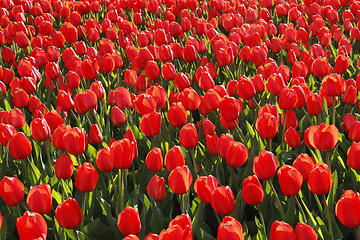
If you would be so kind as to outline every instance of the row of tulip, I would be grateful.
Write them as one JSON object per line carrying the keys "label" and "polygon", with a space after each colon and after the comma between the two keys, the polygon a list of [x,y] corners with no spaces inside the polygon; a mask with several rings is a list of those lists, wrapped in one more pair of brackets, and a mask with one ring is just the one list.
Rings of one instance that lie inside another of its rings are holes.
{"label": "row of tulip", "polygon": [[51,1],[5,0],[0,3],[0,145],[0,239],[237,239],[360,239],[357,227],[360,223],[359,164],[357,158],[360,147],[357,92],[360,88],[358,44],[359,39],[360,2],[355,1],[238,0],[171,0]]}

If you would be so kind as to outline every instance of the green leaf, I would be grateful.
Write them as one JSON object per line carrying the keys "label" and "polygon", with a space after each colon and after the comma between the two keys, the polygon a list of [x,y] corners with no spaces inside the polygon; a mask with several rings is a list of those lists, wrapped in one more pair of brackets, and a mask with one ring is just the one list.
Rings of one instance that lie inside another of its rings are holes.
{"label": "green leaf", "polygon": [[325,240],[324,237],[324,236],[320,227],[311,213],[303,200],[303,199],[301,196],[300,199],[302,202],[303,208],[304,208],[309,220],[308,224],[317,232],[319,239],[320,240]]}
{"label": "green leaf", "polygon": [[200,201],[201,202],[197,205],[195,214],[192,220],[192,223],[193,229],[196,233],[197,228],[201,218],[202,214],[203,207],[204,203]]}
{"label": "green leaf", "polygon": [[259,240],[265,240],[269,239],[267,238],[265,226],[262,225],[257,217],[255,215],[255,220],[258,231],[257,236],[256,234],[256,239]]}
{"label": "green leaf", "polygon": [[330,212],[333,215],[336,213],[334,212],[335,208],[336,194],[338,187],[338,177],[336,169],[332,174],[333,182],[332,186],[330,190],[326,201]]}
{"label": "green leaf", "polygon": [[3,219],[2,224],[0,230],[0,240],[5,240],[7,236],[7,222],[5,218],[3,217],[1,218]]}
{"label": "green leaf", "polygon": [[295,205],[295,199],[294,197],[290,197],[290,199],[288,199],[288,208],[285,216],[285,220],[284,221],[289,224],[292,225],[294,225],[295,221],[295,210],[296,212]]}
{"label": "green leaf", "polygon": [[152,208],[151,206],[152,214],[150,222],[150,225],[153,232],[159,234],[163,228],[163,214],[161,210],[158,207],[152,195],[151,194],[150,201],[151,199]]}

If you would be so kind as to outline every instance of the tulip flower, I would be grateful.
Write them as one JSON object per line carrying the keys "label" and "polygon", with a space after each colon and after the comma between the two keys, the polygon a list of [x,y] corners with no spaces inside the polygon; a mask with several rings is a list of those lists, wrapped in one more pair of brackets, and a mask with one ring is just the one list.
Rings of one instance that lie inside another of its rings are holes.
{"label": "tulip flower", "polygon": [[97,152],[96,159],[96,165],[100,172],[109,172],[113,170],[115,166],[114,163],[113,159],[111,157],[110,148],[108,147],[104,147],[106,148],[101,149]]}
{"label": "tulip flower", "polygon": [[140,233],[141,228],[141,224],[138,210],[136,206],[134,207],[128,206],[120,213],[119,213],[117,221],[117,225],[121,233],[125,236],[127,236],[131,234],[136,235]]}
{"label": "tulip flower", "polygon": [[71,154],[74,155],[79,155],[83,153],[87,147],[87,137],[85,131],[80,131],[80,129],[76,127],[73,128],[68,130],[64,133],[63,138],[64,146],[66,151]]}
{"label": "tulip flower", "polygon": [[19,238],[20,240],[33,239],[46,239],[47,235],[47,224],[45,220],[40,214],[32,212],[26,211],[23,216],[19,217],[16,222],[16,226],[19,234]]}
{"label": "tulip flower", "polygon": [[187,166],[188,165],[183,165],[182,167],[178,166],[174,169],[171,172],[168,178],[169,185],[171,189],[175,194],[182,195],[187,193],[188,192],[193,179],[192,175],[190,171]]}
{"label": "tulip flower", "polygon": [[267,180],[272,178],[275,176],[278,165],[275,155],[272,152],[264,150],[261,150],[259,156],[255,156],[254,159],[253,168],[253,172],[262,180]]}
{"label": "tulip flower", "polygon": [[13,177],[9,177],[5,176],[0,182],[0,194],[3,200],[7,205],[11,207],[15,206],[21,202],[23,200],[24,196],[24,187],[23,183],[19,180],[18,180],[16,175]]}
{"label": "tulip flower", "polygon": [[243,228],[239,221],[230,216],[225,216],[220,224],[218,228],[218,231],[217,240],[228,239],[233,239],[244,240],[245,238],[243,232]]}
{"label": "tulip flower", "polygon": [[[32,149],[32,146],[30,140],[26,137],[24,133],[20,132],[19,132],[15,134],[14,134],[10,140],[9,143],[9,150],[10,154],[13,158],[20,159],[24,159],[28,157],[31,153]],[[21,146],[21,148],[18,147]]]}
{"label": "tulip flower", "polygon": [[76,174],[75,187],[80,191],[85,193],[93,190],[97,184],[98,180],[98,174],[94,166],[87,162],[80,166],[79,166]]}
{"label": "tulip flower", "polygon": [[318,239],[318,235],[314,229],[310,226],[304,223],[298,222],[296,227],[295,229],[296,239],[299,240],[316,240]]}
{"label": "tulip flower", "polygon": [[197,194],[198,198],[205,204],[210,204],[211,202],[211,194],[213,190],[215,190],[218,186],[218,182],[216,178],[214,176],[210,175],[208,176],[202,176],[196,179],[194,186],[194,189]]}
{"label": "tulip flower", "polygon": [[[330,191],[330,189],[333,183],[333,179],[330,170],[326,164],[320,163],[316,163],[318,164],[315,164],[311,171],[309,175],[308,184],[310,191],[316,194],[320,195],[325,194]],[[322,182],[321,183],[321,184],[318,183]]]}
{"label": "tulip flower", "polygon": [[245,202],[250,205],[255,206],[256,206],[262,202],[264,195],[264,191],[256,175],[247,177],[243,182],[243,185],[242,196]]}
{"label": "tulip flower", "polygon": [[55,215],[59,225],[66,229],[73,229],[75,228],[81,223],[82,219],[82,213],[77,201],[75,199],[70,197],[71,198],[68,198],[63,202],[58,205],[55,211]]}
{"label": "tulip flower", "polygon": [[166,153],[165,158],[165,162],[164,162],[166,169],[170,172],[174,170],[177,166],[183,166],[185,163],[185,159],[184,157],[180,146],[174,146]]}
{"label": "tulip flower", "polygon": [[303,177],[299,171],[295,168],[291,166],[287,165],[283,165],[285,166],[280,167],[277,173],[281,189],[284,195],[288,197],[296,195],[299,191],[301,187],[303,181]]}
{"label": "tulip flower", "polygon": [[198,136],[197,131],[194,124],[190,123],[184,125],[180,131],[180,133],[179,140],[181,145],[188,149],[195,148],[198,144],[199,137]]}
{"label": "tulip flower", "polygon": [[26,202],[31,210],[31,211],[36,212],[40,214],[47,214],[51,212],[52,208],[52,200],[51,189],[50,185],[46,184],[40,184],[39,186],[35,186],[31,188],[28,194]]}
{"label": "tulip flower", "polygon": [[0,123],[0,144],[5,147],[7,146],[10,139],[11,139],[13,135],[17,133],[16,129],[11,125],[2,123]]}
{"label": "tulip flower", "polygon": [[296,240],[296,236],[293,228],[288,223],[281,221],[276,221],[272,223],[272,224],[270,232],[270,240],[282,239],[295,240]]}
{"label": "tulip flower", "polygon": [[174,127],[181,127],[186,124],[188,116],[186,110],[181,102],[175,102],[177,103],[172,103],[167,115],[169,123]]}
{"label": "tulip flower", "polygon": [[211,205],[214,210],[219,214],[223,216],[232,213],[235,209],[234,199],[234,195],[231,189],[227,186],[220,186],[213,190],[211,194]]}
{"label": "tulip flower", "polygon": [[307,154],[301,154],[299,155],[298,155],[293,163],[293,167],[294,167],[300,172],[303,177],[303,181],[306,182],[308,181],[309,175],[313,166],[315,165],[315,161],[313,157],[309,157]]}
{"label": "tulip flower", "polygon": [[355,193],[351,190],[347,190],[340,198],[336,204],[335,209],[335,213],[337,217],[340,221],[343,224],[347,227],[352,228],[354,228],[360,225],[360,198],[359,193]]}
{"label": "tulip flower", "polygon": [[70,179],[74,171],[74,165],[72,161],[68,155],[67,154],[63,154],[59,156],[55,163],[55,174],[58,179]]}
{"label": "tulip flower", "polygon": [[162,169],[163,165],[163,158],[162,153],[160,148],[158,148],[154,147],[154,148],[150,150],[146,157],[145,162],[145,164],[150,171],[155,172],[159,171]]}
{"label": "tulip flower", "polygon": [[165,181],[163,177],[159,177],[156,175],[154,175],[150,180],[147,186],[147,192],[150,197],[152,195],[155,201],[162,201],[166,196],[166,192]]}
{"label": "tulip flower", "polygon": [[161,125],[161,114],[155,111],[152,112],[144,115],[143,115],[140,121],[140,128],[143,133],[148,137],[152,137],[159,134],[160,133]]}

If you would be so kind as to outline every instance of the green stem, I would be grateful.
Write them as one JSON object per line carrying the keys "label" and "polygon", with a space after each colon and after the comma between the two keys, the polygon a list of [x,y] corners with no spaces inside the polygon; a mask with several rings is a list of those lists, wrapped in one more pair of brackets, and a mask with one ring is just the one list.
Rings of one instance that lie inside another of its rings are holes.
{"label": "green stem", "polygon": [[329,157],[328,151],[325,151],[325,153],[327,164],[331,172],[331,167]]}
{"label": "green stem", "polygon": [[324,204],[325,206],[326,214],[327,214],[329,229],[329,233],[330,231],[331,236],[333,236],[333,232],[331,218],[328,206],[326,200],[325,195],[322,195]]}
{"label": "green stem", "polygon": [[236,121],[233,121],[235,125],[235,127],[239,136],[240,136],[242,143],[246,145],[246,139],[241,129],[237,123]]}
{"label": "green stem", "polygon": [[31,169],[36,177],[37,181],[38,180],[40,176],[38,175],[34,167],[29,158],[28,156],[26,159],[28,163],[29,164]]}
{"label": "green stem", "polygon": [[124,171],[123,169],[119,169],[120,179],[119,177],[120,185],[120,196],[119,194],[120,200],[120,212],[123,211],[124,207],[124,190],[123,179]]}
{"label": "green stem", "polygon": [[74,229],[73,229],[73,230],[76,240],[80,240],[75,227]]}
{"label": "green stem", "polygon": [[184,214],[185,214],[184,203],[183,194],[180,195],[181,205],[181,213]]}
{"label": "green stem", "polygon": [[268,147],[268,151],[270,151],[271,153],[272,149],[272,139],[267,139]]}
{"label": "green stem", "polygon": [[135,165],[134,167],[135,164],[133,160],[132,165],[132,170],[133,174],[131,175],[133,175],[134,189],[135,190],[137,185],[136,184],[135,169]]}
{"label": "green stem", "polygon": [[265,225],[266,227],[262,212],[261,211],[260,206],[258,205],[256,205],[257,210],[260,217],[260,219],[266,233],[266,228]]}
{"label": "green stem", "polygon": [[194,153],[194,148],[191,148],[190,151],[193,162],[194,171],[197,173],[198,173],[197,168],[196,161]]}
{"label": "green stem", "polygon": [[285,138],[286,122],[286,109],[284,112],[284,118],[283,129],[282,133],[281,148],[283,153],[284,153],[285,147]]}
{"label": "green stem", "polygon": [[50,151],[49,147],[50,143],[50,139],[49,139],[44,142],[45,146],[45,148],[49,164],[50,164],[50,170],[52,174],[53,172],[53,161],[50,155]]}
{"label": "green stem", "polygon": [[231,166],[231,172],[229,184],[229,188],[231,188],[234,175],[234,168],[235,167]]}
{"label": "green stem", "polygon": [[285,215],[282,207],[281,202],[275,189],[270,179],[267,180],[270,185],[271,188],[274,194],[279,206],[279,210],[281,215],[282,220],[286,219],[285,218]]}
{"label": "green stem", "polygon": [[360,240],[360,236],[357,228],[356,226],[354,229],[356,237],[357,240]]}
{"label": "green stem", "polygon": [[[112,171],[108,172],[109,177],[115,192],[115,196],[118,196],[118,193],[117,188],[115,184],[112,176],[111,172]],[[118,201],[120,200],[118,199],[117,199]]]}
{"label": "green stem", "polygon": [[319,199],[317,195],[315,194],[314,193],[314,197],[321,212],[323,212],[323,209]]}
{"label": "green stem", "polygon": [[215,216],[219,225],[221,224],[221,220],[218,214],[215,210],[216,209],[213,209],[214,213]]}
{"label": "green stem", "polygon": [[294,197],[295,201],[298,206],[299,210],[300,210],[303,217],[304,217],[305,223],[307,223],[307,219],[306,219],[304,211],[301,205],[300,204],[300,203],[297,198],[295,194],[293,197]]}
{"label": "green stem", "polygon": [[303,105],[302,108],[302,109],[305,114],[306,115],[308,119],[311,124],[311,125],[315,125],[314,124],[308,113],[305,109]]}
{"label": "green stem", "polygon": [[335,123],[335,117],[336,113],[335,106],[335,97],[333,97],[333,104],[332,109],[333,107],[332,116],[332,121],[333,125],[337,125]]}
{"label": "green stem", "polygon": [[96,112],[94,108],[91,110],[91,111],[93,115],[93,116],[95,119],[96,123],[100,129],[102,129],[101,124],[96,114]]}

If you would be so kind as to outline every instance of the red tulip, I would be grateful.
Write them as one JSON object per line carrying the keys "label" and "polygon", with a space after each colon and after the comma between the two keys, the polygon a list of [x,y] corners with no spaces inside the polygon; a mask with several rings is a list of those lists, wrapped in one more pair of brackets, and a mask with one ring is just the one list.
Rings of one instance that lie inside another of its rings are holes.
{"label": "red tulip", "polygon": [[76,175],[75,186],[79,191],[84,192],[88,192],[92,191],[95,187],[98,181],[98,174],[96,170],[92,164],[85,162],[84,164],[79,166]]}
{"label": "red tulip", "polygon": [[74,106],[74,102],[70,95],[66,92],[62,90],[60,90],[57,96],[57,103],[61,110],[66,111],[70,111]]}
{"label": "red tulip", "polygon": [[87,141],[87,137],[85,131],[80,131],[80,129],[76,127],[73,128],[68,130],[64,133],[63,138],[65,150],[69,153],[73,155],[79,155],[83,153],[87,147],[88,142]]}
{"label": "red tulip", "polygon": [[168,182],[171,189],[175,194],[179,194],[180,195],[185,194],[188,192],[193,179],[192,175],[190,171],[186,165],[182,165],[184,166],[178,166],[174,169],[171,172],[168,178]]}
{"label": "red tulip", "polygon": [[314,158],[310,157],[306,154],[302,154],[298,155],[293,163],[293,167],[294,167],[300,172],[303,177],[303,181],[306,182],[308,181],[309,175],[311,171],[311,170],[315,164],[315,162]]}
{"label": "red tulip", "polygon": [[344,74],[347,70],[350,65],[350,61],[349,58],[343,55],[338,55],[335,59],[334,72],[340,74]]}
{"label": "red tulip", "polygon": [[167,113],[169,123],[174,127],[182,127],[187,121],[188,114],[187,113],[182,103],[180,102],[175,102],[177,103],[172,103],[172,104],[169,110],[168,111],[168,115]]}
{"label": "red tulip", "polygon": [[223,216],[224,216],[231,213],[235,210],[234,197],[232,190],[227,186],[220,186],[213,190],[211,194],[211,205],[216,212]]}
{"label": "red tulip", "polygon": [[197,194],[198,198],[205,204],[210,204],[211,202],[211,195],[212,191],[216,189],[218,186],[218,182],[216,178],[214,176],[210,175],[206,177],[204,176],[202,176],[196,179],[194,186],[194,189]]}
{"label": "red tulip", "polygon": [[354,228],[360,225],[360,198],[359,193],[355,193],[351,190],[347,190],[340,198],[336,204],[335,208],[335,212],[337,217],[343,225],[350,228]]}
{"label": "red tulip", "polygon": [[266,82],[266,89],[275,96],[279,96],[281,92],[281,91],[285,86],[284,78],[283,78],[282,74],[278,73],[274,73],[270,75]]}
{"label": "red tulip", "polygon": [[60,68],[57,63],[52,62],[48,62],[50,63],[46,64],[45,69],[45,73],[46,77],[47,77],[52,80],[58,78],[60,75]]}
{"label": "red tulip", "polygon": [[[31,141],[21,132],[17,132],[19,133],[14,134],[12,138],[10,139],[9,144],[9,149],[10,155],[14,158],[19,159],[23,159],[27,158],[30,154],[32,150],[32,148]],[[21,146],[21,148],[18,147]]]}
{"label": "red tulip", "polygon": [[308,113],[311,115],[317,115],[321,113],[323,108],[323,99],[319,94],[315,93],[309,93],[307,97],[307,105],[306,103]]}
{"label": "red tulip", "polygon": [[63,154],[59,156],[55,163],[55,173],[57,178],[60,179],[70,179],[74,171],[74,165],[70,157],[66,154]]}
{"label": "red tulip", "polygon": [[312,227],[304,223],[298,222],[296,227],[295,229],[296,239],[299,240],[316,240],[318,239],[318,235]]}
{"label": "red tulip", "polygon": [[320,163],[316,163],[318,164],[315,164],[311,171],[309,175],[308,184],[310,191],[316,194],[320,195],[325,194],[330,191],[330,189],[333,183],[333,179],[330,170],[326,164]]}
{"label": "red tulip", "polygon": [[99,128],[97,124],[93,124],[90,128],[88,140],[91,144],[95,145],[101,143],[103,140],[103,136],[100,129]]}
{"label": "red tulip", "polygon": [[301,187],[303,180],[303,178],[301,174],[297,169],[293,167],[288,165],[283,165],[285,166],[280,167],[277,173],[281,189],[284,195],[288,197],[295,195],[298,193]]}
{"label": "red tulip", "polygon": [[293,229],[290,225],[285,222],[281,221],[276,221],[272,223],[272,224],[270,232],[270,240],[285,239],[292,240],[296,240],[296,236],[295,233]]}
{"label": "red tulip", "polygon": [[156,63],[153,61],[148,61],[145,66],[145,73],[146,75],[150,81],[157,79],[160,75],[160,70]]}
{"label": "red tulip", "polygon": [[69,197],[71,198],[68,198],[63,202],[58,205],[55,211],[55,213],[56,219],[60,226],[61,226],[66,229],[73,229],[75,228],[81,223],[82,219],[82,213],[77,201],[73,198]]}
{"label": "red tulip", "polygon": [[33,239],[46,239],[47,235],[47,224],[45,220],[40,214],[32,212],[26,211],[23,216],[17,218],[16,225],[19,234],[19,238],[20,240]]}
{"label": "red tulip", "polygon": [[217,142],[217,151],[222,158],[226,158],[228,151],[234,141],[233,137],[229,134],[222,134]]}
{"label": "red tulip", "polygon": [[184,157],[180,146],[174,146],[166,153],[165,158],[165,166],[169,172],[170,172],[178,166],[182,167],[185,163],[185,159]]}
{"label": "red tulip", "polygon": [[148,137],[152,137],[159,134],[160,133],[161,125],[161,114],[155,111],[152,112],[144,115],[143,115],[140,121],[140,128],[143,133]]}
{"label": "red tulip", "polygon": [[246,146],[239,142],[234,141],[230,146],[227,152],[226,159],[226,163],[231,166],[235,168],[241,167],[246,161],[248,157],[248,150],[246,147]]}
{"label": "red tulip", "polygon": [[35,186],[31,188],[29,192],[26,200],[27,204],[31,210],[31,211],[36,212],[40,214],[47,214],[51,212],[52,208],[52,200],[51,189],[50,185],[46,184],[40,184],[39,186]]}
{"label": "red tulip", "polygon": [[163,165],[163,158],[162,153],[160,148],[158,148],[154,147],[154,148],[150,150],[146,157],[145,162],[145,164],[150,171],[155,172],[159,171],[162,169]]}
{"label": "red tulip", "polygon": [[312,71],[314,75],[321,78],[325,76],[331,72],[332,68],[329,64],[326,58],[321,57],[317,57],[313,62],[310,68]]}
{"label": "red tulip", "polygon": [[253,162],[253,171],[260,179],[265,181],[266,180],[273,178],[275,176],[278,165],[275,155],[272,152],[264,150],[261,150],[259,156],[255,156]]}
{"label": "red tulip", "polygon": [[29,97],[27,93],[22,89],[19,88],[14,91],[16,92],[13,92],[13,102],[15,107],[20,108],[24,108],[28,105],[29,99]]}
{"label": "red tulip", "polygon": [[349,85],[351,86],[348,86],[343,95],[342,101],[347,104],[352,105],[356,103],[357,101],[357,89],[353,86]]}
{"label": "red tulip", "polygon": [[97,104],[97,100],[98,100],[96,95],[93,91],[89,90],[85,90],[81,93],[79,93],[75,95],[74,100],[75,111],[79,114],[82,115],[86,113],[92,109],[96,108]]}
{"label": "red tulip", "polygon": [[239,76],[238,81],[236,88],[236,90],[240,98],[244,100],[248,100],[255,96],[256,92],[256,91],[255,87],[253,83],[248,77],[244,76]]}
{"label": "red tulip", "polygon": [[314,145],[316,149],[326,151],[331,149],[334,148],[338,141],[339,137],[339,133],[337,127],[334,125],[327,125],[323,123],[318,126],[317,130],[312,134],[314,135],[309,135],[309,138],[313,138]]}
{"label": "red tulip", "polygon": [[[278,122],[275,116],[267,112],[264,112],[256,121],[256,128],[262,138],[266,139],[270,139],[274,138],[278,130]],[[260,110],[259,113],[260,115]]]}
{"label": "red tulip", "polygon": [[99,99],[103,99],[105,96],[105,90],[101,82],[99,81],[95,81],[91,84],[90,89],[90,90],[94,92],[98,100]]}
{"label": "red tulip", "polygon": [[23,183],[19,180],[18,180],[16,175],[13,177],[9,177],[5,176],[0,182],[0,193],[1,197],[3,200],[8,206],[13,207],[20,203],[23,200],[24,196],[24,187]]}
{"label": "red tulip", "polygon": [[242,102],[232,97],[225,96],[220,102],[219,105],[220,113],[222,117],[223,117],[225,121],[230,122],[234,121],[238,119],[239,115],[243,108],[243,106]]}
{"label": "red tulip", "polygon": [[156,102],[155,98],[150,95],[151,94],[144,94],[138,95],[135,100],[135,108],[136,112],[142,115],[148,114],[156,110]]}
{"label": "red tulip", "polygon": [[124,210],[118,215],[117,225],[121,233],[125,236],[132,234],[136,235],[140,233],[141,228],[141,224],[139,214],[137,207],[126,206]]}
{"label": "red tulip", "polygon": [[242,196],[244,200],[247,204],[255,206],[261,203],[263,199],[264,195],[264,191],[256,175],[252,176],[250,176],[246,178],[243,182],[243,185]]}
{"label": "red tulip", "polygon": [[113,170],[115,166],[114,165],[113,159],[111,158],[110,149],[109,147],[104,147],[106,148],[101,149],[97,152],[96,161],[96,165],[100,172],[109,172]]}
{"label": "red tulip", "polygon": [[110,148],[110,154],[111,158],[114,163],[115,167],[119,169],[126,169],[130,168],[133,159],[131,141],[126,138],[113,142]]}
{"label": "red tulip", "polygon": [[239,221],[230,216],[225,216],[220,224],[218,228],[218,231],[217,240],[227,239],[231,239],[244,240],[245,238],[243,232],[243,228]]}
{"label": "red tulip", "polygon": [[180,100],[186,110],[192,111],[196,110],[199,106],[201,102],[201,98],[200,97],[194,89],[190,88],[187,88],[183,90],[182,91],[180,94]]}
{"label": "red tulip", "polygon": [[301,136],[299,132],[294,128],[292,127],[290,127],[286,130],[285,135],[285,141],[289,147],[294,148],[299,147],[301,144]]}
{"label": "red tulip", "polygon": [[2,123],[0,123],[0,144],[5,147],[7,146],[10,139],[11,139],[13,135],[17,133],[16,129],[11,125]]}
{"label": "red tulip", "polygon": [[124,124],[126,121],[126,115],[119,107],[115,106],[111,108],[111,116],[110,118],[114,125],[117,126]]}
{"label": "red tulip", "polygon": [[165,181],[163,177],[159,177],[156,175],[154,175],[149,182],[147,186],[147,192],[150,197],[152,195],[155,201],[162,201],[166,196],[166,192]]}
{"label": "red tulip", "polygon": [[280,109],[285,110],[291,110],[296,106],[297,100],[297,96],[296,92],[292,88],[286,87],[281,90],[281,91],[279,99],[279,105]]}
{"label": "red tulip", "polygon": [[51,135],[50,128],[47,123],[47,121],[43,118],[37,118],[33,120],[30,125],[31,133],[32,136],[35,140],[40,142],[45,140],[49,139]]}
{"label": "red tulip", "polygon": [[194,124],[190,123],[184,125],[180,131],[180,135],[179,140],[181,145],[188,149],[196,147],[198,144],[199,137],[198,136],[197,131]]}
{"label": "red tulip", "polygon": [[20,110],[16,109],[12,109],[10,110],[9,119],[9,124],[11,124],[14,128],[18,129],[22,128],[25,124],[25,116]]}

